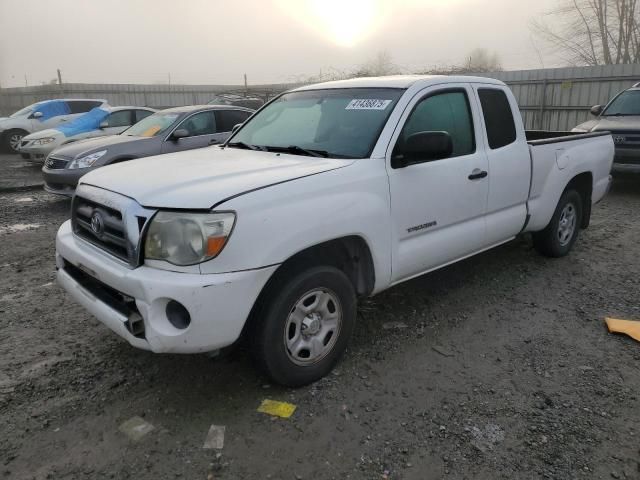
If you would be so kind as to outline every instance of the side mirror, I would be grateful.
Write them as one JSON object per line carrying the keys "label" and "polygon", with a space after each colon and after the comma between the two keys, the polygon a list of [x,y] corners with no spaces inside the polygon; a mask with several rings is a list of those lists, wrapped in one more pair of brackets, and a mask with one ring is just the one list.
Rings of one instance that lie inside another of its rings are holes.
{"label": "side mirror", "polygon": [[452,155],[453,151],[453,142],[449,133],[442,131],[427,131],[415,133],[409,136],[402,147],[398,151],[394,151],[392,162],[392,168],[403,168],[413,163],[418,163],[446,158]]}
{"label": "side mirror", "polygon": [[31,118],[36,119],[41,118],[43,115],[43,113],[39,111],[35,111],[31,116]]}
{"label": "side mirror", "polygon": [[189,136],[189,131],[185,129],[178,129],[173,132],[171,136],[172,140],[176,141],[182,138],[190,137]]}
{"label": "side mirror", "polygon": [[233,134],[242,127],[243,124],[241,123],[234,125],[231,133]]}
{"label": "side mirror", "polygon": [[590,110],[590,113],[594,116],[600,116],[602,113],[604,109],[604,106],[602,105],[595,105],[597,106],[593,106]]}
{"label": "side mirror", "polygon": [[102,121],[99,125],[100,130],[101,129],[105,129],[109,127],[109,125],[108,121],[104,120],[106,121]]}

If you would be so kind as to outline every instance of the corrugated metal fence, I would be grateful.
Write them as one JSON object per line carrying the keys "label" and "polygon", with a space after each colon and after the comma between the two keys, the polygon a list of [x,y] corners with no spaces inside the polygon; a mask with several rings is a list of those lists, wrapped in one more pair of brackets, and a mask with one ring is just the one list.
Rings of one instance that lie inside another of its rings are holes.
{"label": "corrugated metal fence", "polygon": [[[618,65],[500,72],[480,75],[504,80],[512,89],[519,103],[527,129],[567,130],[588,119],[590,106],[605,103],[617,93],[640,81],[640,64],[630,65]],[[215,94],[228,93],[258,95],[266,100],[283,91],[296,86],[292,84],[282,84],[251,86],[246,89],[242,86],[206,85],[197,86],[186,85],[80,84],[65,84],[31,87],[0,89],[0,115],[6,115],[34,102],[51,98],[103,98],[113,105],[134,105],[160,108],[190,104],[206,104]]]}
{"label": "corrugated metal fence", "polygon": [[517,98],[527,129],[556,130],[568,130],[590,118],[589,110],[594,105],[606,103],[619,92],[640,81],[640,64],[631,65],[613,65],[603,66],[502,72],[484,75],[501,80],[508,84]]}
{"label": "corrugated metal fence", "polygon": [[42,100],[58,98],[84,98],[105,99],[110,104],[116,106],[126,105],[141,106],[147,106],[155,108],[164,108],[187,105],[207,104],[216,94],[227,93],[258,96],[266,100],[281,92],[296,86],[292,84],[261,85],[251,86],[246,89],[242,86],[216,85],[156,85],[134,84],[88,84],[67,83],[60,85],[49,85],[0,89],[0,115],[8,115],[23,107]]}

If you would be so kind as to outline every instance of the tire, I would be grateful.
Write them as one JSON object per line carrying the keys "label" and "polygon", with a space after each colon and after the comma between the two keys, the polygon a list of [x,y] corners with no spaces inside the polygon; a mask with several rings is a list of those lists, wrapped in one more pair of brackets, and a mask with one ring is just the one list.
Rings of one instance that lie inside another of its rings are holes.
{"label": "tire", "polygon": [[550,222],[544,230],[533,233],[534,246],[541,254],[555,258],[559,258],[567,255],[571,250],[577,239],[582,222],[583,208],[582,198],[578,192],[574,190],[567,190],[562,195]]}
{"label": "tire", "polygon": [[330,372],[344,352],[355,325],[357,306],[357,299],[353,285],[344,273],[336,268],[328,266],[319,266],[307,269],[271,286],[257,311],[249,336],[251,353],[257,365],[276,383],[291,387],[304,386],[320,379]]}
{"label": "tire", "polygon": [[9,130],[3,134],[2,139],[2,147],[6,152],[15,154],[19,153],[18,147],[21,140],[25,136],[29,133],[22,130],[16,129],[12,129],[14,130]]}

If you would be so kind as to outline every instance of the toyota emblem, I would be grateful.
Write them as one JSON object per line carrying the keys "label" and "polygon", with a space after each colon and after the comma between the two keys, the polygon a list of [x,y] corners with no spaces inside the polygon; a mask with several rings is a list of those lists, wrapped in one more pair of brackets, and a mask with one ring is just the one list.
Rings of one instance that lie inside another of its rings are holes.
{"label": "toyota emblem", "polygon": [[92,214],[91,219],[91,228],[93,232],[97,235],[101,235],[103,233],[104,227],[104,222],[102,216],[99,212],[98,213],[97,211]]}
{"label": "toyota emblem", "polygon": [[623,136],[614,136],[613,139],[615,144],[621,144],[625,142],[626,138]]}

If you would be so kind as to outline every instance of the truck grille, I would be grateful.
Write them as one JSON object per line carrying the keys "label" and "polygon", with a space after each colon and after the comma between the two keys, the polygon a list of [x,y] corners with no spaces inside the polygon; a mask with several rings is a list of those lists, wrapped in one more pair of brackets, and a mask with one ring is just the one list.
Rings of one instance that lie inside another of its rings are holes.
{"label": "truck grille", "polygon": [[72,202],[72,225],[75,235],[103,250],[127,264],[128,268],[136,268],[141,264],[142,256],[140,252],[142,234],[147,223],[155,211],[145,209],[129,198],[91,186],[81,184],[78,188]]}
{"label": "truck grille", "polygon": [[128,262],[129,258],[125,228],[121,212],[105,206],[96,203],[81,197],[74,198],[74,206],[75,233],[86,240],[102,248],[117,257]]}
{"label": "truck grille", "polygon": [[611,132],[616,148],[636,148],[640,147],[640,131],[613,131]]}
{"label": "truck grille", "polygon": [[49,156],[45,162],[45,166],[49,169],[64,169],[67,165],[70,162],[67,160]]}

